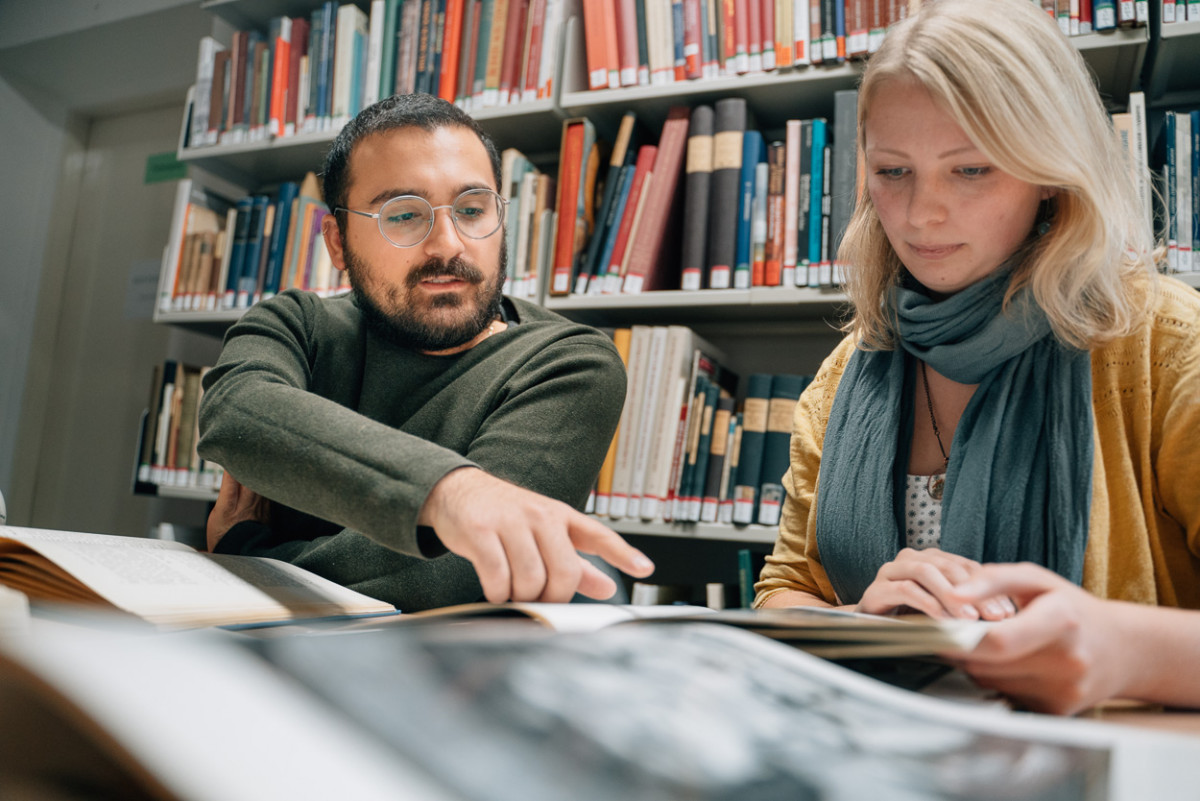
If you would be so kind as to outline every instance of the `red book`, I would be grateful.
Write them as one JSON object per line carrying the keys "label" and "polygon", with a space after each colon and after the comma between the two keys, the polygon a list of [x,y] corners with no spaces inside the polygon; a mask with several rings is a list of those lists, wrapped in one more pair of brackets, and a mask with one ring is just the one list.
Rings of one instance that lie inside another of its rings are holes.
{"label": "red book", "polygon": [[744,47],[745,41],[745,30],[743,26],[741,40],[738,36],[737,25],[738,15],[736,9],[736,4],[741,1],[744,9],[744,0],[720,0],[721,8],[721,22],[724,33],[723,39],[724,47],[720,61],[727,75],[737,74],[737,56],[739,40]]}
{"label": "red book", "polygon": [[437,95],[448,102],[455,102],[458,90],[458,80],[459,58],[462,41],[462,24],[464,0],[446,0],[446,4],[441,69]]}
{"label": "red book", "polygon": [[638,215],[643,189],[654,168],[658,149],[656,145],[644,145],[639,148],[633,180],[617,234],[608,267],[605,285],[605,292],[620,292],[621,267],[631,231]]}
{"label": "red book", "polygon": [[204,144],[217,144],[221,131],[225,130],[226,118],[226,110],[231,103],[228,90],[230,83],[229,73],[231,52],[224,48],[215,54],[213,76],[211,88],[208,127]]}
{"label": "red book", "polygon": [[654,178],[645,200],[643,217],[630,244],[631,253],[623,284],[623,292],[639,292],[667,287],[676,288],[681,284],[677,276],[672,275],[670,260],[663,257],[663,249],[670,216],[677,206],[676,198],[684,163],[691,109],[683,106],[671,107],[664,124],[653,169]]}
{"label": "red book", "polygon": [[302,17],[292,18],[291,35],[291,44],[289,50],[288,76],[287,83],[288,88],[284,120],[284,135],[292,135],[296,133],[297,129],[298,88],[300,84],[300,67],[303,57],[307,55],[310,35],[310,23]]}
{"label": "red book", "polygon": [[846,57],[865,57],[869,51],[870,17],[868,7],[868,0],[845,0]]}
{"label": "red book", "polygon": [[531,0],[529,8],[526,42],[524,52],[524,65],[520,100],[529,102],[537,98],[537,85],[541,59],[546,7],[546,0]]}
{"label": "red book", "polygon": [[518,100],[520,88],[518,84],[522,51],[526,32],[526,17],[530,0],[509,0],[508,19],[506,26],[499,85],[499,105],[507,105],[511,100],[514,90],[518,92]]}
{"label": "red book", "polygon": [[747,56],[747,70],[751,72],[757,72],[762,70],[762,57],[763,41],[761,10],[761,0],[745,0],[747,40],[746,50]]}
{"label": "red book", "polygon": [[763,70],[770,71],[776,69],[777,63],[775,49],[776,32],[775,15],[775,4],[773,0],[762,0],[760,9],[761,29],[761,43]]}
{"label": "red book", "polygon": [[761,276],[758,272],[752,273],[752,285],[779,286],[781,282],[784,245],[784,210],[785,206],[784,185],[786,158],[786,146],[783,142],[775,141],[768,146],[767,233],[764,270]]}
{"label": "red book", "polygon": [[577,119],[564,121],[560,155],[559,173],[557,182],[558,190],[556,205],[557,219],[549,295],[568,295],[571,287],[571,276],[576,250],[575,246],[578,210],[578,199],[586,134],[586,120]]}
{"label": "red book", "polygon": [[637,3],[642,0],[615,0],[615,29],[617,36],[617,51],[619,70],[619,86],[636,86],[639,56],[637,21]]}

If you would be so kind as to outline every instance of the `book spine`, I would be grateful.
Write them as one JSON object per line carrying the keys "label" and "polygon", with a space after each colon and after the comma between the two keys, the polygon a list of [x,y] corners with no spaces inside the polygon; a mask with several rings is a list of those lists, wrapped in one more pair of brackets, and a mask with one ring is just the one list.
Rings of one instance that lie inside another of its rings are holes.
{"label": "book spine", "polygon": [[709,287],[715,289],[730,288],[736,258],[737,214],[744,134],[746,129],[747,107],[744,98],[725,98],[716,102],[714,109],[713,170],[711,182],[712,190],[710,204],[709,233],[707,247]]}
{"label": "book spine", "polygon": [[575,238],[577,199],[582,169],[584,129],[582,121],[569,121],[564,124],[563,142],[561,151],[558,185],[559,192],[556,204],[558,217],[554,260],[549,291],[550,295],[565,295],[569,293]]}
{"label": "book spine", "polygon": [[757,167],[763,147],[763,137],[759,131],[747,131],[743,138],[743,148],[741,169],[739,181],[740,187],[738,199],[738,221],[735,245],[735,266],[732,286],[737,289],[748,289],[751,284],[752,247],[751,243],[753,208]]}
{"label": "book spine", "polygon": [[700,105],[693,109],[688,139],[685,173],[685,198],[681,261],[681,288],[685,290],[698,290],[702,288],[706,271],[706,251],[710,193],[713,159],[713,136],[714,114],[712,106]]}
{"label": "book spine", "polygon": [[834,121],[831,190],[830,233],[829,254],[837,272],[841,268],[838,253],[842,237],[855,209],[858,180],[857,171],[857,90],[839,90],[834,93]]}
{"label": "book spine", "polygon": [[769,526],[778,525],[784,494],[782,477],[788,468],[791,425],[795,406],[808,379],[794,375],[775,375],[772,380],[771,396],[768,407],[766,431],[763,440],[763,455],[758,496],[757,523]]}
{"label": "book spine", "polygon": [[[785,246],[785,202],[784,180],[787,151],[787,145],[781,141],[775,141],[768,145],[766,215],[766,240],[764,248],[764,263],[761,285],[770,286],[779,286],[782,281],[782,269]],[[794,257],[795,235],[793,230],[793,263]],[[795,213],[792,218],[794,224]]]}
{"label": "book spine", "polygon": [[733,494],[733,523],[743,525],[754,522],[763,463],[764,444],[767,428],[772,376],[764,373],[756,373],[748,377],[742,413],[742,431],[737,472]]}
{"label": "book spine", "polygon": [[700,511],[700,522],[711,523],[716,522],[719,509],[719,495],[729,442],[729,427],[735,399],[729,397],[720,397],[712,417],[709,454]]}

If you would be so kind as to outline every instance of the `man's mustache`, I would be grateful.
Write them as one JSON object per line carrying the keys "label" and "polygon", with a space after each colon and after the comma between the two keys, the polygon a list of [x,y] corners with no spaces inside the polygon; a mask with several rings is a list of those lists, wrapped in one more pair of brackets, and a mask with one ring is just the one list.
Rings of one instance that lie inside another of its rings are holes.
{"label": "man's mustache", "polygon": [[481,270],[474,265],[460,258],[456,257],[447,262],[439,259],[431,259],[413,270],[408,276],[406,282],[411,288],[423,281],[440,277],[450,277],[471,283],[478,284],[484,281],[485,277]]}

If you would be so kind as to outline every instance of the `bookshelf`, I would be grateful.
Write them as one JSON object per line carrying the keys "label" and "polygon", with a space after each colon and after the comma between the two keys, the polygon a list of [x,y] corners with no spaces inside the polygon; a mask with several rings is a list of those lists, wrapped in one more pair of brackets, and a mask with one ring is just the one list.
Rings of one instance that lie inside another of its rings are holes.
{"label": "bookshelf", "polygon": [[1161,9],[1155,5],[1157,13],[1154,22],[1158,27],[1158,35],[1154,38],[1152,58],[1148,63],[1144,81],[1149,102],[1156,108],[1200,105],[1200,82],[1197,78],[1200,73],[1200,20],[1166,23],[1161,23]]}
{"label": "bookshelf", "polygon": [[[517,147],[544,171],[554,174],[564,119],[586,117],[594,122],[598,138],[611,143],[624,111],[635,110],[641,128],[655,139],[672,105],[710,104],[724,97],[741,96],[747,100],[750,126],[779,139],[788,119],[822,117],[834,120],[834,92],[855,88],[861,75],[862,61],[784,69],[773,72],[613,89],[588,90],[582,14],[580,0],[567,0],[556,67],[555,91],[551,98],[471,112],[500,148]],[[812,373],[841,336],[835,329],[846,300],[840,291],[801,287],[759,287],[741,290],[662,291],[631,295],[547,297],[544,306],[574,320],[599,327],[685,324],[725,351],[736,372]],[[317,167],[337,131],[322,131],[250,143],[189,147],[185,118],[177,155],[182,162],[249,190],[293,179]],[[1189,22],[1184,36],[1151,36],[1152,27],[1123,28],[1071,38],[1086,61],[1110,110],[1125,109],[1130,92],[1142,87],[1153,53],[1188,64],[1195,56],[1198,26]],[[674,553],[691,541],[752,544],[767,548],[774,539],[773,527],[651,522],[603,518],[606,523],[626,535],[655,540]],[[315,0],[205,0],[201,7],[234,29],[265,29],[272,16],[306,14],[321,4]],[[218,336],[242,314],[241,310],[202,312],[159,311],[154,320]],[[163,486],[156,491],[163,496],[197,497],[191,489]],[[786,346],[762,348],[768,338]]]}

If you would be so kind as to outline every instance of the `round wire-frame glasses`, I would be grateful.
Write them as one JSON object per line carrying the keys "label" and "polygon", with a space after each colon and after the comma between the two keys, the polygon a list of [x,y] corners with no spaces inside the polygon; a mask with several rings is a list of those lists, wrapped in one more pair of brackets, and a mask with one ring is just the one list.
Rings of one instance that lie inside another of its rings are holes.
{"label": "round wire-frame glasses", "polygon": [[401,195],[386,201],[377,212],[365,212],[337,206],[333,212],[342,211],[375,219],[382,236],[395,247],[406,248],[417,246],[427,238],[433,228],[436,209],[451,209],[451,219],[458,233],[469,239],[486,239],[502,228],[507,200],[494,191],[486,188],[477,188],[464,191],[450,204],[433,206],[424,198],[413,195]]}

